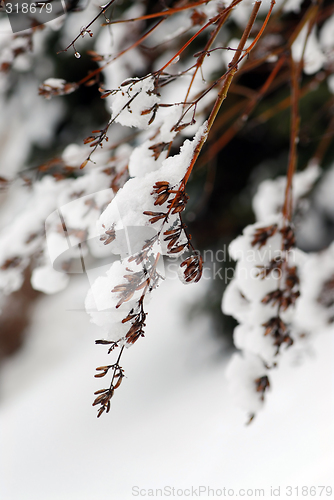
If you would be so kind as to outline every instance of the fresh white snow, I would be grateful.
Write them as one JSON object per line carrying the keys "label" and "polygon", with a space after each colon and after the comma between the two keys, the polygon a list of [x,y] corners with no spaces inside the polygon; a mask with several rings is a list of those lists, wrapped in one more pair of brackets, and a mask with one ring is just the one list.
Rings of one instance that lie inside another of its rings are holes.
{"label": "fresh white snow", "polygon": [[[100,329],[89,324],[83,305],[87,287],[85,275],[76,278],[63,293],[53,297],[43,297],[38,304],[25,347],[2,366],[0,419],[2,476],[0,483],[0,498],[6,500],[131,500],[133,485],[147,490],[169,486],[179,489],[203,486],[214,488],[266,488],[266,498],[270,497],[270,487],[329,485],[333,482],[333,343],[330,335],[320,335],[314,339],[314,351],[300,367],[290,366],[285,356],[281,359],[280,369],[271,373],[272,389],[267,396],[267,403],[250,426],[245,426],[246,415],[234,406],[232,395],[228,392],[225,374],[229,353],[222,357],[218,355],[219,345],[211,335],[210,321],[204,318],[191,322],[183,313],[189,303],[198,303],[206,289],[206,281],[186,288],[176,279],[165,282],[154,296],[149,308],[146,336],[125,352],[123,363],[127,377],[113,399],[111,412],[97,420],[95,408],[91,406],[93,392],[104,385],[104,379],[93,379],[94,368],[110,360],[104,346],[94,346],[94,339],[100,337]],[[202,493],[201,498],[211,498]]]}

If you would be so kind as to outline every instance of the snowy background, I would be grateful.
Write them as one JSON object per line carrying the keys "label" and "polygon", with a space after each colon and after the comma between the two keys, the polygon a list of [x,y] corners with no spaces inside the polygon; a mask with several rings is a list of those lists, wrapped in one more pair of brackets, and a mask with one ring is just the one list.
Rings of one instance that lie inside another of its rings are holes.
{"label": "snowy background", "polygon": [[98,329],[89,324],[83,305],[87,284],[85,277],[73,279],[69,288],[55,297],[43,297],[37,304],[29,334],[23,350],[2,364],[0,421],[1,435],[1,498],[5,500],[96,500],[101,498],[123,500],[132,499],[132,487],[137,486],[146,490],[169,486],[181,489],[203,486],[214,488],[265,488],[267,499],[271,487],[333,485],[333,343],[330,335],[320,335],[315,339],[312,354],[298,367],[283,357],[279,371],[271,373],[273,390],[267,395],[267,404],[250,426],[246,426],[246,415],[236,408],[228,391],[224,373],[230,352],[222,356],[217,354],[220,346],[210,334],[210,319],[203,317],[192,322],[187,315],[191,305],[199,303],[208,286],[206,281],[185,288],[177,279],[164,282],[150,304],[146,336],[125,353],[123,364],[127,376],[113,400],[111,412],[97,420],[95,408],[91,407],[92,393],[101,386],[93,377],[95,366],[103,364],[103,346],[94,346],[94,339],[99,337]]}

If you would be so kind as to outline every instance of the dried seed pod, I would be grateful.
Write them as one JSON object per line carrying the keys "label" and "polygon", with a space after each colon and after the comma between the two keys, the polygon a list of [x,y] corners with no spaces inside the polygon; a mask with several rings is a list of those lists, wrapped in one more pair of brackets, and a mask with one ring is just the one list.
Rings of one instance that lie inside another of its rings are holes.
{"label": "dried seed pod", "polygon": [[76,82],[69,83],[64,80],[60,79],[47,79],[39,88],[39,95],[41,95],[47,99],[51,99],[52,96],[66,95],[71,93],[75,91],[79,86]]}
{"label": "dried seed pod", "polygon": [[0,268],[1,270],[5,270],[19,266],[22,261],[22,258],[17,256],[16,256],[6,260],[1,266]]}
{"label": "dried seed pod", "polygon": [[265,375],[263,376],[258,378],[254,381],[256,386],[256,392],[260,392],[261,394],[261,399],[264,400],[264,397],[265,391],[269,389],[270,388],[270,384],[269,379],[267,375]]}
{"label": "dried seed pod", "polygon": [[283,249],[287,251],[291,249],[291,248],[295,246],[295,235],[293,229],[291,225],[287,225],[280,229],[283,239]]}
{"label": "dried seed pod", "polygon": [[273,259],[272,259],[267,266],[261,266],[263,265],[256,266],[259,270],[259,272],[257,276],[261,278],[262,279],[266,278],[270,274],[275,274],[281,275],[283,263],[285,262],[285,259],[281,257]]}
{"label": "dried seed pod", "polygon": [[284,293],[282,290],[278,289],[271,292],[270,292],[263,298],[261,302],[264,304],[266,304],[273,303],[270,305],[274,306],[278,304],[280,306],[283,299],[283,295]]}
{"label": "dried seed pod", "polygon": [[156,196],[155,200],[154,205],[163,205],[168,199],[171,193],[170,190],[170,186],[168,182],[166,181],[157,181],[153,187],[153,192],[152,190],[151,194]]}
{"label": "dried seed pod", "polygon": [[94,395],[96,395],[101,394],[107,391],[107,389],[101,389],[96,391],[95,390]]}
{"label": "dried seed pod", "polygon": [[286,268],[287,274],[285,281],[286,287],[291,290],[296,286],[299,285],[299,278],[297,272],[297,267],[295,266],[293,267],[288,267]]}
{"label": "dried seed pod", "polygon": [[152,225],[153,224],[158,221],[167,216],[167,214],[162,212],[158,212],[147,211],[143,212],[144,215],[153,216],[149,221]]}
{"label": "dried seed pod", "polygon": [[202,275],[203,265],[203,258],[199,255],[193,255],[184,260],[179,267],[185,267],[183,273],[184,279],[186,283],[195,282],[195,283],[199,281]]}
{"label": "dried seed pod", "polygon": [[182,190],[181,190],[176,193],[174,198],[169,200],[168,203],[168,208],[171,209],[171,213],[174,214],[182,212],[184,210],[189,199],[188,195]]}
{"label": "dried seed pod", "polygon": [[99,378],[103,377],[108,373],[109,369],[113,367],[113,365],[107,365],[105,366],[97,367],[96,370],[101,372],[94,375],[95,378]]}
{"label": "dried seed pod", "polygon": [[277,346],[277,350],[276,354],[278,354],[281,344],[286,343],[290,347],[293,343],[293,339],[290,337],[287,326],[281,319],[278,315],[277,317],[272,318],[267,322],[262,325],[265,329],[264,335],[269,335],[269,334],[273,337],[274,341],[274,345]]}
{"label": "dried seed pod", "polygon": [[148,149],[153,151],[152,157],[153,156],[155,160],[157,160],[161,154],[166,148],[166,147],[170,145],[170,143],[160,142],[149,147]]}
{"label": "dried seed pod", "polygon": [[90,143],[96,140],[96,137],[94,136],[89,136],[85,139],[84,139],[83,143],[86,144]]}
{"label": "dried seed pod", "polygon": [[114,228],[115,226],[115,224],[113,224],[106,232],[105,230],[105,234],[100,237],[100,241],[104,241],[104,245],[110,244],[111,242],[115,240],[116,236],[116,232]]}
{"label": "dried seed pod", "polygon": [[102,340],[95,340],[95,344],[99,344],[104,345],[114,344],[116,348],[118,346],[116,342],[112,341],[105,340],[101,339]]}
{"label": "dried seed pod", "polygon": [[254,233],[252,242],[251,243],[252,246],[259,245],[259,248],[261,248],[265,245],[266,245],[268,239],[274,235],[277,231],[278,227],[277,224],[273,224],[273,225],[260,228],[256,229],[255,233]]}
{"label": "dried seed pod", "polygon": [[178,253],[185,249],[188,245],[189,244],[183,244],[178,246],[177,246],[170,249],[169,252],[171,254]]}

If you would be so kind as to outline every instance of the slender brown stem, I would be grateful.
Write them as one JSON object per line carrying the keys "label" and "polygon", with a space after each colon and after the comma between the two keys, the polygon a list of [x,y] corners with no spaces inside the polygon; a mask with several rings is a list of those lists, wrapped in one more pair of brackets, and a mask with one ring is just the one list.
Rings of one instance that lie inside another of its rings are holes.
{"label": "slender brown stem", "polygon": [[257,104],[264,96],[270,87],[283,65],[285,61],[285,57],[283,55],[279,60],[263,85],[259,91],[255,96],[250,99],[243,112],[242,116],[238,116],[238,117],[232,126],[227,129],[219,138],[219,139],[212,144],[210,144],[210,148],[203,159],[203,163],[210,161],[214,157],[215,157],[220,150],[226,146],[233,138],[243,127],[246,123],[249,116],[252,112]]}
{"label": "slender brown stem", "polygon": [[92,71],[86,76],[76,83],[79,86],[85,83],[92,78],[103,71],[107,66],[130,50],[137,47],[162,23],[163,19],[159,21],[135,42],[112,58],[103,65],[96,69]]}
{"label": "slender brown stem", "polygon": [[[271,4],[269,10],[260,30],[254,40],[246,50],[242,57],[242,59],[246,57],[257,43],[260,38],[262,35],[266,27],[270,17],[273,9],[276,2],[275,0],[271,0]],[[263,2],[259,2],[261,6],[261,4]]]}
{"label": "slender brown stem", "polygon": [[79,39],[98,18],[107,11],[108,8],[113,4],[115,0],[110,0],[106,5],[101,7],[101,9],[97,15],[85,26],[85,28],[80,31],[80,32],[66,48],[57,52],[57,54],[64,52],[66,52],[69,48],[73,46],[74,47],[75,42]]}
{"label": "slender brown stem", "polygon": [[285,198],[282,213],[285,220],[291,221],[292,213],[292,205],[293,201],[292,194],[292,184],[297,162],[297,145],[299,137],[300,120],[299,111],[299,89],[300,65],[294,61],[291,54],[290,60],[291,72],[291,122],[290,145],[287,178],[287,183],[285,193]]}
{"label": "slender brown stem", "polygon": [[240,0],[234,0],[229,7],[229,9],[226,9],[220,19],[215,30],[212,33],[204,49],[200,55],[197,61],[195,70],[188,88],[187,93],[185,99],[185,103],[187,102],[192,86],[198,71],[202,65],[205,58],[216,38],[223,25],[227,20],[232,12],[232,8],[239,3]]}
{"label": "slender brown stem", "polygon": [[133,43],[133,44],[117,54],[116,56],[112,58],[110,62],[111,62],[117,59],[130,50],[138,46],[164,21],[164,19],[161,19],[143,35],[140,39]]}
{"label": "slender brown stem", "polygon": [[307,42],[314,24],[318,10],[319,5],[318,4],[311,7],[303,19],[305,22],[305,17],[309,22],[309,28],[305,40],[302,55],[300,61],[296,62],[293,59],[291,51],[290,52],[291,82],[291,122],[290,145],[287,178],[287,183],[285,193],[285,197],[282,212],[284,219],[289,222],[291,221],[293,212],[293,201],[292,184],[297,162],[297,146],[299,138],[300,126],[299,104],[300,96],[300,80],[303,67],[303,60]]}
{"label": "slender brown stem", "polygon": [[[238,63],[241,58],[240,57],[252,29],[260,7],[261,5],[261,1],[256,1],[254,5],[248,22],[241,39],[230,64],[229,65],[229,69],[219,81],[223,80],[223,85],[218,95],[207,122],[206,127],[199,142],[196,146],[194,152],[191,162],[183,179],[180,186],[179,191],[183,191],[205,142],[222,104],[225,99],[234,76],[238,69]],[[176,195],[170,206],[164,220],[166,221],[174,206],[178,198]],[[271,11],[276,0],[272,0]],[[266,25],[269,19],[267,15],[265,22]],[[262,33],[263,29],[259,31]]]}
{"label": "slender brown stem", "polygon": [[222,104],[225,99],[234,76],[238,69],[238,62],[251,31],[258,13],[262,1],[256,1],[253,7],[252,12],[237,49],[229,66],[230,69],[225,76],[223,85],[218,95],[215,103],[209,117],[206,130],[195,149],[193,157],[182,183],[184,187],[188,180],[198,157],[205,142]]}
{"label": "slender brown stem", "polygon": [[126,346],[123,345],[120,350],[118,357],[116,361],[115,366],[113,373],[112,379],[110,383],[110,389],[112,389],[114,380],[115,378],[117,368],[118,370],[119,368],[119,363],[124,350],[124,347]]}
{"label": "slender brown stem", "polygon": [[157,72],[161,73],[176,59],[177,59],[184,50],[209,26],[215,23],[221,19],[225,19],[225,16],[230,13],[233,8],[243,0],[233,0],[233,2],[219,14],[212,18],[199,30],[192,36],[174,56]]}
{"label": "slender brown stem", "polygon": [[123,19],[115,20],[104,23],[104,25],[123,23],[146,20],[155,18],[160,17],[170,16],[176,13],[196,7],[208,2],[208,0],[200,0],[200,1],[180,7],[172,8],[168,9],[164,11],[158,12],[137,17],[138,18]]}
{"label": "slender brown stem", "polygon": [[216,17],[211,19],[199,30],[192,36],[172,58],[157,72],[161,74],[166,68],[172,64],[175,59],[178,59],[181,54],[197,37],[211,25],[215,22],[216,22],[219,17],[220,16],[216,16]]}

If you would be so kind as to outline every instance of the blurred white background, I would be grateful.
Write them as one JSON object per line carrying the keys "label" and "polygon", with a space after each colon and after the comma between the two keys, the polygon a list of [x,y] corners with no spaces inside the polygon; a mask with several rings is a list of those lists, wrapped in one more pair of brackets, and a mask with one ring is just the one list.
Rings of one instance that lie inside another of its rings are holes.
{"label": "blurred white background", "polygon": [[207,282],[185,287],[177,279],[164,282],[150,304],[146,335],[124,354],[122,365],[127,376],[112,400],[111,412],[97,420],[96,409],[91,406],[94,391],[104,386],[104,379],[94,379],[95,367],[112,361],[104,346],[94,346],[94,339],[101,337],[98,329],[89,324],[83,305],[87,287],[86,277],[72,279],[70,287],[57,296],[41,298],[35,308],[33,321],[24,347],[2,365],[0,418],[1,434],[1,476],[0,498],[4,500],[89,500],[106,499],[125,500],[134,498],[132,488],[153,489],[169,486],[176,490],[202,486],[218,489],[264,488],[268,499],[271,487],[281,486],[281,497],[285,498],[285,487],[333,485],[333,343],[330,335],[320,335],[314,343],[314,350],[300,366],[294,366],[289,359],[283,359],[280,368],[272,373],[272,389],[268,394],[266,407],[249,426],[245,425],[247,418],[234,404],[228,391],[224,373],[228,357],[217,354],[219,344],[210,333],[210,320],[204,317],[193,322],[187,315],[190,304],[198,304],[206,290]]}

